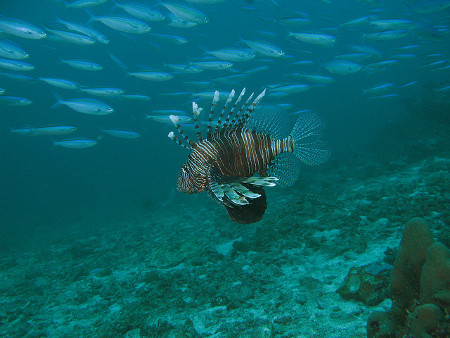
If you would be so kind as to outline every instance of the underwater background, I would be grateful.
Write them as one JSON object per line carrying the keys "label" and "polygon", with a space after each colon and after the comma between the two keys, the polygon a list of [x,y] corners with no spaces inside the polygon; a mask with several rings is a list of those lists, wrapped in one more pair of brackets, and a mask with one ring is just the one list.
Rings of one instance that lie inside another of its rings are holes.
{"label": "underwater background", "polygon": [[[426,1],[326,0],[318,1],[270,0],[102,1],[19,1],[0,2],[0,335],[13,337],[114,336],[317,337],[365,337],[368,318],[375,310],[388,311],[392,304],[388,285],[405,223],[415,216],[423,218],[435,239],[449,247],[450,51],[450,1]],[[246,87],[248,92],[268,91],[260,104],[289,118],[292,124],[302,112],[315,111],[326,123],[325,141],[332,153],[327,163],[313,167],[303,166],[299,180],[289,188],[267,188],[268,206],[265,217],[254,225],[232,223],[224,209],[205,194],[189,195],[176,191],[177,176],[189,153],[166,136],[174,127],[167,115],[191,116],[193,100],[208,112],[214,90],[226,94]],[[357,290],[342,292],[348,272],[354,267],[384,282],[363,294]],[[432,334],[444,337],[448,332],[448,303],[438,304],[445,314]],[[72,60],[83,60],[102,69],[91,70],[74,66]],[[96,36],[67,27],[68,22],[91,28]],[[398,325],[393,329],[399,337],[411,327]],[[450,282],[446,269],[441,280]],[[33,33],[23,36],[24,27]]]}

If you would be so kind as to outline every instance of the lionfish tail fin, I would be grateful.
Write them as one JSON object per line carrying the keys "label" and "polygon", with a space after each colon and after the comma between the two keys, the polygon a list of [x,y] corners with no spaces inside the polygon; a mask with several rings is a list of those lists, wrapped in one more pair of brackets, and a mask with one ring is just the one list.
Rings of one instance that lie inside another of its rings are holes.
{"label": "lionfish tail fin", "polygon": [[294,155],[307,165],[316,165],[321,164],[327,161],[330,155],[330,151],[326,148],[324,143],[320,138],[322,137],[324,128],[324,123],[319,116],[312,112],[308,112],[299,117],[290,135],[293,141],[293,148]]}

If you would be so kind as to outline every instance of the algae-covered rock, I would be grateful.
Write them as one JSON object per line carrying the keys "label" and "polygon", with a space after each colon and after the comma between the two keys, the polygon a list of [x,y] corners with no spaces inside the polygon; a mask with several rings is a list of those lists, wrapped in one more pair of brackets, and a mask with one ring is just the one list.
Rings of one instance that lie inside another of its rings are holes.
{"label": "algae-covered rock", "polygon": [[395,329],[396,325],[393,322],[392,318],[390,318],[389,313],[377,311],[372,313],[369,317],[367,324],[367,338],[378,337],[395,337]]}
{"label": "algae-covered rock", "polygon": [[390,270],[382,270],[377,273],[371,273],[371,270],[366,268],[370,266],[365,266],[357,268],[352,268],[347,275],[342,286],[337,290],[343,299],[352,299],[363,302],[366,305],[373,306],[379,304],[387,295],[387,291],[389,283]]}

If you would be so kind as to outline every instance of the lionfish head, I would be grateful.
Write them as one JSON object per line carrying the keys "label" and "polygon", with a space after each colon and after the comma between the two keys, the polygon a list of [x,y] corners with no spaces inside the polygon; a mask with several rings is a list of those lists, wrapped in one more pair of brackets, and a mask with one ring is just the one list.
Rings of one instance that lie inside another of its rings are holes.
{"label": "lionfish head", "polygon": [[196,193],[202,192],[206,189],[207,183],[207,178],[202,175],[195,175],[191,169],[185,164],[181,168],[180,174],[177,181],[177,190],[182,192],[191,194]]}

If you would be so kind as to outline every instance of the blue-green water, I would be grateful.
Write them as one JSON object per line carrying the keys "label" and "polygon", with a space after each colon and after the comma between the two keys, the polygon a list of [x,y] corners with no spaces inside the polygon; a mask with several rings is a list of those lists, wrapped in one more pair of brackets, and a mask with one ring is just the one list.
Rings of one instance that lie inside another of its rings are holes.
{"label": "blue-green water", "polygon": [[[210,19],[185,29],[171,25],[169,9],[158,1],[139,1],[141,5],[161,12],[166,18],[160,21],[146,21],[152,31],[142,34],[118,31],[101,23],[97,18],[103,16],[134,18],[111,1],[87,8],[68,8],[64,1],[19,1],[0,2],[0,22],[15,18],[45,29],[67,30],[57,19],[83,24],[102,33],[110,40],[109,44],[78,45],[59,38],[49,30],[44,39],[28,39],[0,31],[0,40],[16,43],[30,55],[22,60],[36,67],[29,72],[0,68],[0,88],[6,89],[3,95],[32,99],[31,106],[13,106],[0,102],[0,245],[5,250],[36,245],[34,239],[59,237],[70,241],[73,228],[94,231],[110,223],[121,225],[136,219],[154,224],[177,224],[177,220],[194,219],[219,224],[235,235],[242,235],[221,206],[211,201],[207,195],[191,196],[175,191],[179,171],[189,152],[173,143],[166,135],[175,128],[169,123],[160,123],[146,117],[155,110],[168,109],[184,110],[190,116],[194,99],[208,112],[211,100],[201,98],[197,93],[246,89],[256,92],[269,88],[262,104],[276,106],[291,104],[285,115],[300,110],[311,110],[319,114],[326,123],[325,139],[331,151],[331,159],[320,167],[303,167],[300,182],[284,191],[278,187],[268,195],[268,219],[261,222],[266,227],[280,215],[295,215],[304,198],[296,195],[300,191],[318,192],[307,182],[321,184],[320,192],[326,200],[335,201],[338,192],[368,177],[379,177],[381,182],[398,169],[397,160],[404,166],[418,166],[420,160],[448,157],[448,113],[450,106],[450,42],[448,1],[436,1],[436,6],[424,10],[424,3],[417,1],[362,1],[226,0],[213,3],[200,3],[179,0],[176,4],[198,11]],[[252,60],[233,62],[231,68],[188,73],[191,63],[201,61],[222,61],[207,52],[228,48],[251,50],[244,40],[257,41],[276,46],[285,53],[275,58],[255,51]],[[114,97],[95,97],[81,91],[56,88],[42,81],[41,77],[66,79],[81,84],[83,88],[118,87],[128,94],[148,95],[150,99],[145,101]],[[112,114],[101,116],[80,113],[64,105],[56,106],[55,94],[65,100],[77,98],[96,98],[115,108]],[[20,135],[13,129],[58,126],[76,126],[75,134],[61,136],[40,136]],[[335,40],[332,46],[304,42],[294,38],[290,33],[312,33],[332,36]],[[53,143],[72,138],[85,138],[98,141],[94,148],[72,149],[58,146]],[[60,61],[68,59],[84,59],[103,65],[103,70],[93,72],[75,69]],[[360,69],[352,73],[328,71],[327,63],[341,58],[355,62]],[[166,81],[145,80],[134,77],[129,73],[146,70],[171,73],[173,78]],[[136,131],[141,136],[136,139],[117,138],[102,134],[101,129]],[[444,202],[427,210],[428,200],[424,199],[423,209],[415,206],[420,216],[449,212]],[[309,84],[307,92],[274,94],[278,86]],[[370,34],[396,30],[404,35],[381,40]],[[318,75],[332,77],[332,83],[318,83],[303,75]],[[184,38],[188,42],[179,44],[156,35],[161,33]],[[185,65],[185,71],[173,71],[168,64]],[[28,80],[10,78],[9,74],[20,74],[33,78]],[[221,77],[241,74],[239,81],[229,81]],[[414,214],[407,213],[395,225],[402,224]],[[393,19],[403,20],[400,28],[393,22],[379,22]],[[111,58],[111,54],[127,66],[127,71]],[[289,199],[286,209],[282,209],[285,196]],[[447,174],[448,179],[448,165],[438,169]],[[386,89],[369,90],[380,85],[386,85]],[[376,219],[389,216],[380,211]],[[361,22],[349,23],[359,17]]]}

